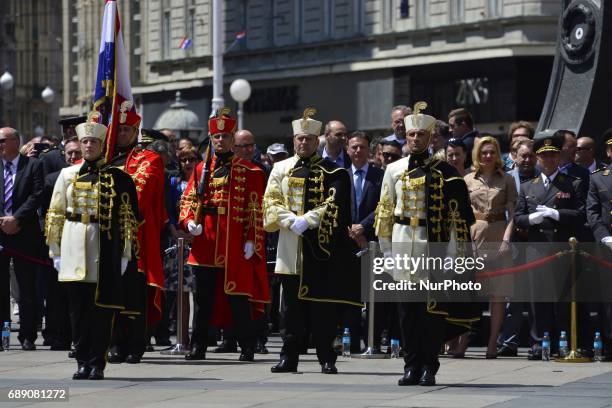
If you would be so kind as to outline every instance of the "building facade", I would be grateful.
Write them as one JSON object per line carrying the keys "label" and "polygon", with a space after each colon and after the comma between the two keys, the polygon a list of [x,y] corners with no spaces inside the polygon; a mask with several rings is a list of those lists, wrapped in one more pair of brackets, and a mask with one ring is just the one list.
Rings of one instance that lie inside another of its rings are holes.
{"label": "building facade", "polygon": [[[61,22],[62,14],[58,8],[59,0],[11,0],[0,2],[0,17],[3,21],[0,37],[0,62],[2,71],[8,68],[15,80],[13,89],[9,91],[1,91],[0,99],[2,104],[0,111],[3,125],[14,127],[20,131],[26,140],[35,135],[59,136],[59,128],[57,124],[61,91],[63,86],[61,52],[62,45]],[[43,101],[42,92],[47,86],[56,94],[52,102]]]}
{"label": "building facade", "polygon": [[[300,115],[305,106],[315,106],[319,112],[317,117],[324,120],[340,119],[351,129],[363,129],[375,134],[386,134],[390,127],[389,109],[398,103],[411,105],[419,99],[430,102],[429,113],[444,120],[451,109],[462,106],[472,110],[480,129],[501,133],[510,122],[519,119],[537,121],[544,101],[554,53],[560,2],[555,0],[225,0],[223,5],[225,105],[236,107],[227,90],[233,79],[245,78],[252,84],[252,95],[245,105],[245,126],[267,142],[291,135],[290,121]],[[212,92],[212,0],[133,0],[122,3],[131,10],[122,11],[123,25],[131,60],[132,85],[143,116],[144,126],[152,126],[156,120],[174,101],[176,91],[180,89],[182,97],[201,118],[208,117]],[[70,79],[84,88],[77,103],[73,93],[64,91],[63,112],[82,113],[93,87],[93,73],[78,71]],[[101,17],[81,23],[88,1],[64,1],[64,5],[76,3],[76,21],[98,36]],[[96,63],[94,58],[79,53],[79,66]],[[180,47],[182,38],[192,39],[191,47],[184,49]],[[65,66],[76,55],[65,51]]]}

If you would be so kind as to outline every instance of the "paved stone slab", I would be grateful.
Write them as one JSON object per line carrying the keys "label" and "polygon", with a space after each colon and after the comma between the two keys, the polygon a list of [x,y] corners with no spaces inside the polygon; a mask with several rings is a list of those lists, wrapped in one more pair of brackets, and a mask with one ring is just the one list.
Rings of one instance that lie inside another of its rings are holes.
{"label": "paved stone slab", "polygon": [[[17,350],[0,353],[0,388],[13,387],[29,388],[47,386],[70,387],[70,401],[60,406],[130,408],[151,407],[269,407],[273,408],[324,407],[334,408],[403,407],[538,407],[601,407],[612,404],[612,363],[564,364],[526,361],[524,351],[519,358],[483,360],[484,349],[470,350],[465,359],[442,358],[437,387],[400,387],[396,385],[403,368],[402,360],[367,360],[356,358],[338,358],[339,375],[322,375],[315,354],[302,357],[297,374],[273,374],[269,369],[277,360],[281,340],[273,337],[269,343],[270,355],[257,355],[255,363],[237,362],[238,354],[208,354],[209,360],[190,362],[176,356],[165,356],[155,352],[146,354],[141,364],[108,365],[105,381],[72,381],[71,376],[76,367],[74,360],[68,360],[66,352],[51,352],[44,346],[34,353]],[[9,406],[59,407],[58,403],[14,404],[0,403],[0,407]]]}

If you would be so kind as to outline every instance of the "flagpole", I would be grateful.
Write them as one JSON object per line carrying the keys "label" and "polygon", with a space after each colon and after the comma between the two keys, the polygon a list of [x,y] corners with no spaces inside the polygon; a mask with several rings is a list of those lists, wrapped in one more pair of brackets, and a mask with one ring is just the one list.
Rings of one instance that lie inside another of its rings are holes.
{"label": "flagpole", "polygon": [[224,106],[223,89],[223,41],[222,34],[223,30],[222,23],[222,4],[221,0],[213,0],[212,6],[213,17],[212,21],[213,29],[212,43],[213,48],[212,52],[213,62],[213,81],[212,106],[212,111],[214,112]]}

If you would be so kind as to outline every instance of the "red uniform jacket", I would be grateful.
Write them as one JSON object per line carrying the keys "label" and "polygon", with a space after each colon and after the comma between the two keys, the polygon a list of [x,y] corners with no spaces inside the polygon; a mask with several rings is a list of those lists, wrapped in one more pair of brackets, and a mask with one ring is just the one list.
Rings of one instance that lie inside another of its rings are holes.
{"label": "red uniform jacket", "polygon": [[168,218],[164,203],[164,185],[165,181],[163,160],[160,155],[155,152],[136,147],[128,155],[124,170],[131,175],[137,190],[139,210],[144,221],[140,226],[138,233],[138,237],[140,248],[138,263],[138,269],[146,275],[147,284],[151,287],[149,291],[149,315],[148,320],[151,325],[157,322],[161,316],[161,292],[164,286],[164,276],[161,255],[160,241],[161,233]]}
{"label": "red uniform jacket", "polygon": [[[194,237],[188,261],[190,265],[224,268],[225,276],[222,290],[228,295],[246,295],[258,311],[263,309],[263,303],[269,302],[270,298],[266,268],[265,237],[263,229],[262,208],[262,200],[265,188],[265,173],[256,165],[235,156],[230,159],[228,176],[213,178],[217,159],[216,155],[212,160],[211,168],[204,181],[203,197],[198,197],[196,186],[200,179],[205,162],[199,163],[182,196],[179,224],[186,231],[189,220],[202,225],[203,231],[201,235]],[[244,245],[248,240],[254,243],[255,253],[248,261],[244,257]],[[201,205],[201,220],[195,220],[198,205]]]}

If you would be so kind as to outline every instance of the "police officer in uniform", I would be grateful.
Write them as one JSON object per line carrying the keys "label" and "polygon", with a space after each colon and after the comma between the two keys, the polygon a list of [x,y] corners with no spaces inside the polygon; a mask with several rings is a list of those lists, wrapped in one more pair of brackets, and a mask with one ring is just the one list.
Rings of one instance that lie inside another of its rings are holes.
{"label": "police officer in uniform", "polygon": [[134,310],[130,304],[130,294],[137,289],[132,286],[133,276],[126,271],[128,264],[135,262],[137,250],[138,209],[135,186],[130,177],[121,170],[103,165],[102,150],[107,132],[107,127],[94,121],[96,113],[91,114],[88,122],[78,125],[76,131],[82,144],[84,163],[62,169],[55,185],[49,209],[47,213],[45,233],[50,256],[59,272],[59,281],[68,286],[71,321],[77,331],[74,335],[78,368],[72,378],[76,380],[87,379],[98,380],[103,379],[106,362],[106,353],[110,345],[113,317],[116,311],[129,312]]}
{"label": "police officer in uniform", "polygon": [[[535,243],[567,243],[570,237],[575,237],[580,228],[585,222],[585,209],[588,181],[562,173],[559,166],[565,134],[564,130],[552,133],[545,130],[534,137],[534,148],[541,174],[532,179],[521,184],[514,220],[517,227],[527,231],[527,241]],[[568,303],[559,303],[543,302],[543,297],[555,296],[553,289],[550,274],[547,279],[542,278],[543,274],[535,274],[533,286],[535,295],[539,297],[534,304],[534,323],[538,338],[542,338],[544,332],[548,331],[551,336],[551,346],[558,344],[556,336],[562,329],[568,331]],[[534,360],[541,359],[541,348],[536,343],[529,352],[528,358]],[[538,245],[532,251],[541,252],[543,247]],[[561,281],[556,280],[555,285]]]}
{"label": "police officer in uniform", "polygon": [[[586,207],[586,215],[594,236],[596,242],[601,243],[603,247],[601,253],[607,255],[607,259],[612,259],[612,164],[609,164],[605,169],[601,169],[591,174]],[[599,318],[602,325],[604,340],[604,361],[612,361],[612,302],[601,303]],[[612,157],[612,131],[608,131],[604,136],[606,137],[605,143],[608,156]]]}
{"label": "police officer in uniform", "polygon": [[275,274],[281,277],[282,292],[281,309],[281,331],[284,340],[280,355],[280,362],[271,368],[273,373],[297,371],[300,351],[307,342],[308,328],[311,332],[323,374],[334,374],[338,372],[335,364],[337,356],[332,347],[339,319],[339,304],[362,306],[359,302],[359,275],[355,274],[357,258],[351,253],[352,241],[348,236],[348,229],[351,224],[351,190],[348,172],[329,160],[321,158],[316,152],[322,123],[311,118],[317,111],[313,108],[306,108],[303,117],[292,122],[295,156],[275,163],[269,178],[264,200],[264,226],[268,232],[279,231]]}

